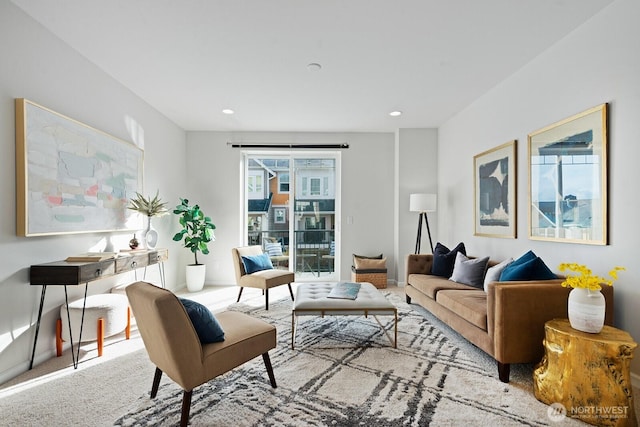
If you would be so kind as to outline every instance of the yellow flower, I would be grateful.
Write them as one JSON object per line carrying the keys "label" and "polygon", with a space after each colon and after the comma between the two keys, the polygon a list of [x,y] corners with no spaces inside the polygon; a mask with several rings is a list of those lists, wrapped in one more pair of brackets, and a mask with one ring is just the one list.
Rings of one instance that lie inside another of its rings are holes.
{"label": "yellow flower", "polygon": [[610,280],[600,276],[594,275],[591,270],[584,265],[573,263],[562,263],[559,267],[560,272],[561,271],[569,270],[580,274],[569,276],[560,284],[564,287],[579,288],[583,288],[596,291],[601,289],[601,284],[612,286],[614,281],[618,279],[618,271],[627,270],[623,267],[616,266],[609,272]]}

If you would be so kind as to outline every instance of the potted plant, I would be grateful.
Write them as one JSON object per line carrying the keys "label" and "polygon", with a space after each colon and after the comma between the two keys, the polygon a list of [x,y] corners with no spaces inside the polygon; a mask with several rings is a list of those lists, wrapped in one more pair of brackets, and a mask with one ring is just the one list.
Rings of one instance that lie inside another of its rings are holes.
{"label": "potted plant", "polygon": [[208,243],[215,240],[214,232],[215,226],[210,217],[204,215],[198,204],[191,206],[187,199],[180,198],[180,204],[175,207],[173,213],[179,216],[179,222],[182,227],[180,231],[173,236],[173,241],[183,241],[184,247],[189,248],[194,255],[194,264],[189,264],[186,269],[186,277],[187,287],[190,292],[200,291],[204,285],[205,275],[205,265],[198,262],[198,251],[205,255],[209,253]]}
{"label": "potted plant", "polygon": [[[141,237],[144,247],[149,248],[155,248],[156,244],[157,244],[158,234],[151,226],[151,218],[155,216],[161,216],[165,215],[169,212],[166,207],[166,203],[161,200],[159,196],[159,192],[157,189],[155,196],[146,198],[140,193],[136,192],[136,198],[130,200],[130,204],[126,208],[140,213],[146,216],[146,225]],[[135,240],[135,234],[133,240]]]}

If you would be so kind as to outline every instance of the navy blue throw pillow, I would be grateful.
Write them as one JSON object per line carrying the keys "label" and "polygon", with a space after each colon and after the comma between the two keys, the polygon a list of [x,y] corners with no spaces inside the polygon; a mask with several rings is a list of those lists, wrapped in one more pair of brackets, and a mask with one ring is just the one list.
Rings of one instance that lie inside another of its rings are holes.
{"label": "navy blue throw pillow", "polygon": [[533,251],[529,250],[529,251],[513,261],[510,265],[514,266],[514,267],[518,265],[523,264],[530,261],[535,259],[537,256]]}
{"label": "navy blue throw pillow", "polygon": [[550,280],[555,279],[558,277],[549,269],[541,258],[536,256],[531,250],[524,255],[513,262],[503,270],[500,276],[500,281],[516,281],[539,280]]}
{"label": "navy blue throw pillow", "polygon": [[463,242],[459,243],[454,249],[450,250],[445,246],[438,242],[434,250],[431,274],[443,277],[450,278],[452,274],[457,254],[459,252],[466,256],[466,250]]}
{"label": "navy blue throw pillow", "polygon": [[246,274],[250,274],[259,271],[273,269],[273,266],[269,256],[267,253],[265,253],[258,255],[252,255],[242,256],[242,260]]}
{"label": "navy blue throw pillow", "polygon": [[178,298],[185,308],[194,327],[201,342],[204,344],[224,341],[224,332],[219,323],[211,311],[205,306],[197,302],[188,299]]}

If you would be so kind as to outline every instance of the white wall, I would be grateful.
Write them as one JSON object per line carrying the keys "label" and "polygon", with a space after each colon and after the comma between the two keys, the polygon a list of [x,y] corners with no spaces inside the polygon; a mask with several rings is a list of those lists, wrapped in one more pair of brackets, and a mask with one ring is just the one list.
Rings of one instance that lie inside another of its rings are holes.
{"label": "white wall", "polygon": [[[394,275],[402,285],[406,282],[406,255],[414,253],[416,240],[418,220],[418,214],[409,210],[409,198],[411,193],[437,193],[438,151],[438,129],[399,129],[396,133],[396,173],[397,177],[396,194],[397,201],[396,206],[396,235],[397,243],[396,247],[397,259]],[[436,214],[430,213],[428,217],[431,235],[434,246],[438,240],[438,223]],[[422,230],[421,253],[430,253],[429,239],[425,223]]]}
{"label": "white wall", "polygon": [[[216,241],[210,247],[210,254],[201,258],[207,265],[207,284],[235,284],[235,277],[231,260],[231,248],[241,245],[241,230],[242,210],[240,180],[241,149],[229,147],[226,142],[325,144],[349,143],[350,149],[341,150],[342,211],[337,226],[342,231],[341,280],[350,279],[351,253],[372,254],[383,252],[387,258],[387,266],[394,266],[394,172],[393,167],[394,145],[394,135],[390,133],[263,133],[189,132],[187,136],[187,156],[189,164],[189,194],[194,196],[207,215],[211,216],[216,226]],[[347,224],[347,217],[353,217],[353,223]]]}
{"label": "white wall", "polygon": [[[497,259],[516,256],[530,249],[543,258],[553,271],[562,262],[576,262],[586,264],[599,274],[604,275],[615,265],[627,267],[615,285],[615,322],[618,327],[628,331],[636,341],[640,340],[640,313],[637,308],[640,301],[640,264],[636,258],[638,243],[637,213],[640,207],[635,186],[640,180],[640,146],[638,139],[640,132],[640,52],[637,47],[640,31],[637,20],[640,15],[640,3],[635,0],[618,0],[446,123],[439,130],[438,180],[439,184],[439,234],[443,240],[451,242],[465,241],[469,253],[476,255],[488,254]],[[540,128],[604,102],[610,102],[609,163],[609,220],[610,246],[598,246],[532,241],[528,239],[527,134]],[[473,237],[473,193],[472,156],[513,139],[518,139],[517,228],[518,238],[514,240]],[[640,374],[640,358],[637,353],[631,366],[636,380]]]}
{"label": "white wall", "polygon": [[[127,141],[135,140],[127,129],[126,120],[136,123],[145,136],[139,134],[138,141],[144,140],[145,156],[145,192],[151,193],[158,189],[164,200],[177,205],[179,189],[186,187],[185,133],[129,91],[52,35],[10,2],[2,1],[0,5],[0,114],[0,246],[0,376],[0,383],[27,369],[31,353],[41,286],[29,286],[29,265],[59,260],[85,251],[104,240],[107,234],[89,234],[25,238],[16,236],[15,145],[14,98],[25,98]],[[37,346],[36,363],[54,355],[55,320],[59,315],[59,306],[65,300],[62,287],[49,287]],[[166,266],[169,285],[176,287],[184,282],[184,274],[175,257],[179,245],[171,241],[171,234],[177,227],[175,218],[168,216],[153,221],[160,234],[159,246],[170,248],[170,260]],[[93,282],[88,293],[103,292],[115,284],[133,281],[134,275],[125,274],[117,278]],[[131,236],[127,233],[111,236],[115,247],[125,247]],[[84,285],[69,290],[72,298],[79,297]],[[148,279],[159,280],[157,269],[150,269]]]}

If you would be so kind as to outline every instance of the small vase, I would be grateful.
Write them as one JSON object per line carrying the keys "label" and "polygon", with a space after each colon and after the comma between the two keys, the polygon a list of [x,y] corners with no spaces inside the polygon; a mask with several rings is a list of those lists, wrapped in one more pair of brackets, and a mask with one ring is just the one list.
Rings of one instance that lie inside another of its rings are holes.
{"label": "small vase", "polygon": [[139,244],[139,242],[137,239],[135,234],[134,234],[132,239],[129,241],[129,245],[130,249],[134,250],[138,248]]}
{"label": "small vase", "polygon": [[598,333],[603,329],[606,309],[605,298],[599,290],[595,291],[583,288],[575,288],[569,293],[568,302],[568,316],[571,327],[582,332],[593,333]]}

